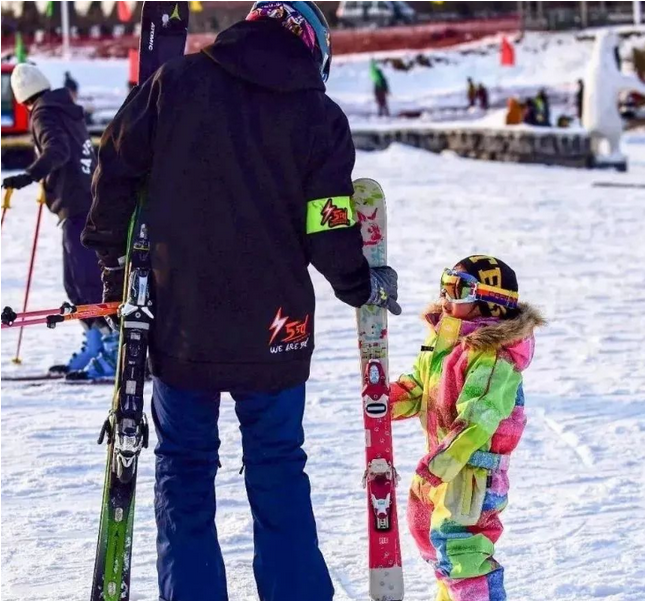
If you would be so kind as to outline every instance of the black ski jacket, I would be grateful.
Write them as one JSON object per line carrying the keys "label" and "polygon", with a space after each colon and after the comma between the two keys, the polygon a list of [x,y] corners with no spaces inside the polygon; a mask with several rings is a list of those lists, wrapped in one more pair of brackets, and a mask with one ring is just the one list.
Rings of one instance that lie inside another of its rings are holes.
{"label": "black ski jacket", "polygon": [[38,157],[26,170],[35,181],[44,180],[47,207],[61,219],[88,213],[91,203],[91,185],[92,175],[96,166],[96,159],[85,122],[82,108],[74,103],[67,89],[63,88],[46,92],[37,99],[31,112],[30,127]]}
{"label": "black ski jacket", "polygon": [[199,53],[169,61],[131,95],[103,136],[93,185],[94,201],[82,239],[104,261],[114,261],[125,254],[128,225],[136,203],[138,190],[145,186],[144,219],[149,226],[156,302],[151,344],[152,372],[170,385],[198,390],[271,391],[295,386],[307,380],[314,343],[314,292],[307,266],[311,263],[327,278],[339,299],[358,308],[370,295],[369,268],[362,254],[361,233],[350,208],[351,178],[355,155],[347,120],[340,108],[327,97],[315,63],[302,41],[273,21],[240,22],[219,35],[216,42]]}

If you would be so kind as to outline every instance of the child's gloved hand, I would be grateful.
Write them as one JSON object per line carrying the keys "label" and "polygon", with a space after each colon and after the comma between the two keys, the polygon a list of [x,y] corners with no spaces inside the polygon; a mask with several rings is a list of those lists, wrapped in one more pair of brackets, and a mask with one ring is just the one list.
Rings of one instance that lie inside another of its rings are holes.
{"label": "child's gloved hand", "polygon": [[430,461],[438,454],[436,453],[434,454],[428,454],[422,458],[419,462],[416,470],[416,474],[429,484],[434,487],[439,486],[442,482],[441,478],[437,477],[430,471],[429,466]]}

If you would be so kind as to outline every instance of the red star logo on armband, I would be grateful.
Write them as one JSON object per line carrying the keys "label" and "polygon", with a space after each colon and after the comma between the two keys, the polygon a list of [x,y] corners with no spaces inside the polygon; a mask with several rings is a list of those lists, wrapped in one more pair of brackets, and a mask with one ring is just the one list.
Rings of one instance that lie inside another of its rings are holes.
{"label": "red star logo on armband", "polygon": [[348,209],[338,207],[333,203],[332,198],[329,198],[321,211],[322,220],[321,221],[321,226],[325,226],[332,228],[343,226],[350,227],[350,221],[348,215]]}

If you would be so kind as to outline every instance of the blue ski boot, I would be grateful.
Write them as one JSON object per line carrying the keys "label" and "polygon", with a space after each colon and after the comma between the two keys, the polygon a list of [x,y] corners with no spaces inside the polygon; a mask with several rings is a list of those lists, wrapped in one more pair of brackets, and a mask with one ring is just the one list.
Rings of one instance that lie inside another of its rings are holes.
{"label": "blue ski boot", "polygon": [[52,377],[62,377],[71,372],[82,370],[88,365],[93,358],[97,357],[103,347],[102,340],[103,334],[100,328],[94,323],[91,327],[85,326],[84,339],[80,350],[73,353],[67,364],[57,364],[50,367],[48,371]]}
{"label": "blue ski boot", "polygon": [[66,381],[74,383],[110,383],[115,381],[119,346],[119,332],[112,332],[102,337],[102,348],[98,354],[81,370],[70,372],[66,375]]}

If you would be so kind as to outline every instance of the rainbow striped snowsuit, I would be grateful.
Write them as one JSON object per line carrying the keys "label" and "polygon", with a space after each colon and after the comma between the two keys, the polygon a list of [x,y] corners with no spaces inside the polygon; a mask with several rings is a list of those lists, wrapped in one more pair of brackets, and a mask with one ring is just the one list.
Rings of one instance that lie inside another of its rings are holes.
{"label": "rainbow striped snowsuit", "polygon": [[392,417],[396,420],[418,416],[426,433],[428,454],[421,460],[411,487],[408,509],[409,527],[423,558],[434,566],[439,588],[437,601],[504,601],[503,568],[493,558],[495,544],[503,530],[499,515],[507,504],[509,455],[518,444],[526,422],[521,371],[529,365],[534,351],[533,329],[544,323],[539,313],[527,305],[521,304],[519,317],[507,320],[488,318],[465,322],[442,314],[438,307],[432,307],[425,317],[431,326],[431,331],[421,350],[411,373],[402,375],[391,387]]}

